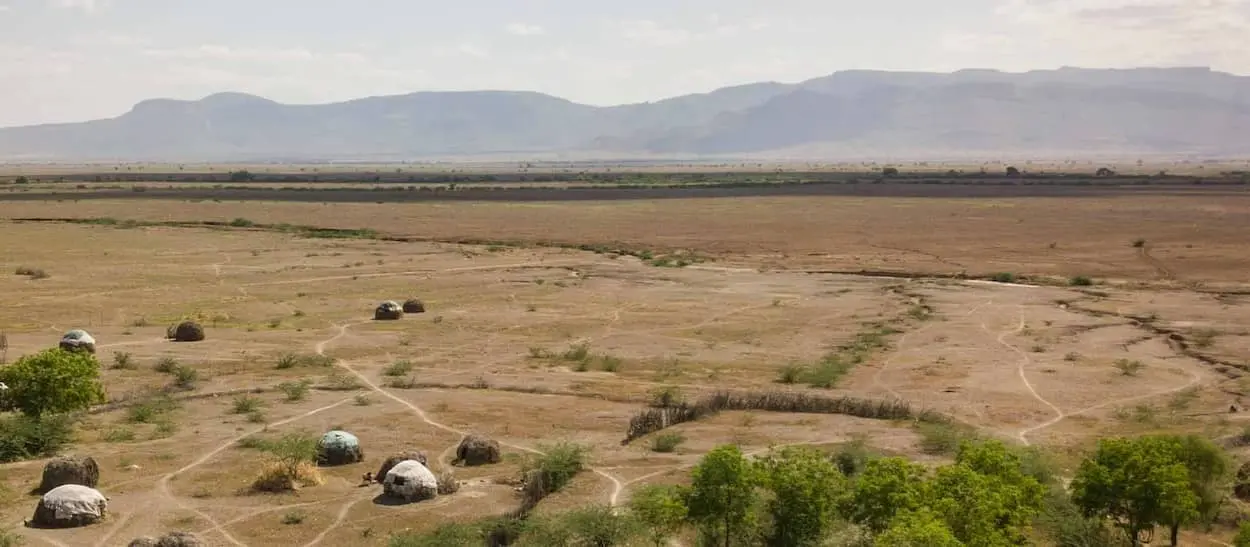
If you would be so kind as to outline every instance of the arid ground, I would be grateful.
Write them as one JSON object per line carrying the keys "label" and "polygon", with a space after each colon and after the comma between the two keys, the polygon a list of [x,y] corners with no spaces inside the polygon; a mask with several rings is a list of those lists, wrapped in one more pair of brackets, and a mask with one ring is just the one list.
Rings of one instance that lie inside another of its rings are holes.
{"label": "arid ground", "polygon": [[[838,445],[858,438],[881,451],[940,462],[933,435],[908,423],[828,414],[729,412],[671,428],[686,439],[673,453],[653,453],[646,438],[622,445],[629,421],[659,389],[677,388],[689,399],[714,390],[797,390],[880,399],[898,398],[953,417],[984,435],[1044,447],[1069,466],[1101,436],[1148,431],[1193,431],[1226,438],[1242,432],[1250,348],[1250,192],[1225,190],[1185,195],[1116,194],[1079,197],[769,197],[547,202],[300,203],[267,201],[103,200],[0,201],[0,218],[111,219],[141,221],[108,225],[50,221],[0,222],[0,330],[8,334],[8,360],[51,346],[70,328],[85,328],[97,338],[109,404],[88,416],[72,451],[97,458],[111,514],[102,524],[71,530],[21,529],[38,499],[25,493],[37,483],[43,460],[0,466],[0,520],[37,545],[123,545],[136,536],[179,530],[197,532],[212,545],[381,545],[392,532],[506,512],[517,504],[513,484],[522,456],[551,442],[570,441],[591,446],[593,469],[541,504],[540,512],[593,503],[620,505],[640,483],[683,481],[685,470],[715,445],[736,442],[752,453],[787,444]],[[318,434],[343,427],[361,438],[365,463],[323,469],[326,483],[281,496],[247,491],[266,456],[239,443],[246,437],[302,430]],[[393,453],[419,448],[436,471],[448,469],[456,443],[469,431],[499,439],[507,456],[502,464],[454,470],[462,489],[433,501],[397,506],[375,502],[380,486],[359,487],[359,477]],[[777,382],[783,368],[812,364],[864,338],[882,341],[832,389]],[[169,357],[197,370],[195,389],[175,392],[172,402],[152,396],[173,380],[153,367]],[[281,224],[371,230],[390,238],[319,238],[261,227]],[[428,311],[395,321],[372,321],[375,304],[421,298]],[[208,339],[194,344],[165,341],[165,327],[188,316],[204,323]],[[264,402],[256,412],[234,414],[234,399],[247,389]],[[228,222],[247,218],[241,227],[163,226],[151,222]],[[281,369],[276,365],[285,354],[333,358]],[[1232,533],[1219,529],[1191,542],[1216,545]],[[296,398],[288,387],[305,378],[313,389]],[[19,267],[43,269],[47,278],[12,275]],[[115,354],[128,354],[131,364],[115,368]]]}

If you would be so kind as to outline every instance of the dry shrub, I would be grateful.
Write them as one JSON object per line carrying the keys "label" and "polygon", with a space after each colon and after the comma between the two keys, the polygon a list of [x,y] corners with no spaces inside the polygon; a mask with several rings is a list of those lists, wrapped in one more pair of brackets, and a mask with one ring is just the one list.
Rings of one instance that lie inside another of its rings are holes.
{"label": "dry shrub", "polygon": [[766,411],[792,413],[827,414],[840,414],[872,419],[897,420],[912,419],[924,422],[946,422],[946,417],[931,411],[915,411],[908,402],[900,400],[876,400],[853,397],[835,397],[799,392],[734,392],[720,391],[707,396],[694,403],[681,403],[674,406],[644,409],[632,418],[623,444],[674,425],[706,418],[723,411]]}
{"label": "dry shrub", "polygon": [[413,314],[426,312],[423,302],[418,299],[409,299],[402,304],[402,312]]}
{"label": "dry shrub", "polygon": [[437,492],[440,495],[448,495],[456,493],[459,489],[460,486],[453,473],[449,471],[444,471],[438,475]]}
{"label": "dry shrub", "polygon": [[317,468],[312,462],[301,462],[292,467],[281,462],[274,461],[265,464],[261,472],[251,485],[254,490],[262,492],[285,492],[295,490],[301,487],[317,486],[323,484],[324,480]]}

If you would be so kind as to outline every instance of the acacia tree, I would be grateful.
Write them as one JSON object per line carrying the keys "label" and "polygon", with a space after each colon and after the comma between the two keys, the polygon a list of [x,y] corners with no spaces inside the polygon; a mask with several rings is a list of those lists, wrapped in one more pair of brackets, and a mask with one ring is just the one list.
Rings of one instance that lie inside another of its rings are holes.
{"label": "acacia tree", "polygon": [[91,353],[51,348],[32,355],[24,356],[12,365],[0,370],[0,382],[9,388],[0,392],[0,408],[20,411],[25,415],[37,418],[44,415],[79,411],[105,401],[105,394],[99,379],[99,364]]}
{"label": "acacia tree", "polygon": [[1159,524],[1188,521],[1196,516],[1198,501],[1190,487],[1189,473],[1185,466],[1176,460],[1172,447],[1156,438],[1143,437],[1134,439],[1116,438],[1100,440],[1095,454],[1082,462],[1071,485],[1073,500],[1087,515],[1112,518],[1127,534],[1133,546],[1139,545],[1138,534]]}
{"label": "acacia tree", "polygon": [[846,492],[846,479],[827,455],[808,447],[793,446],[785,448],[758,462],[762,484],[772,492],[767,504],[767,512],[771,518],[771,526],[765,538],[766,544],[777,546],[802,546],[815,544],[824,536],[837,513],[839,502]]}
{"label": "acacia tree", "polygon": [[736,446],[726,445],[717,448],[708,453],[693,470],[691,490],[688,500],[688,518],[699,526],[706,544],[729,547],[735,543],[743,544],[750,541],[754,522],[754,510],[758,501],[755,469]]}

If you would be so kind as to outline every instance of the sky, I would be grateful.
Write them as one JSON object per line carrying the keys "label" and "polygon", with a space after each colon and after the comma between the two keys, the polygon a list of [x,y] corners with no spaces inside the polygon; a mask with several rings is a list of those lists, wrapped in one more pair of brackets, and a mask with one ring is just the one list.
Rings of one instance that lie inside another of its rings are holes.
{"label": "sky", "polygon": [[626,0],[460,0],[443,3],[420,0],[0,0],[0,127],[117,117],[145,98],[198,99],[215,92],[240,91],[288,103],[318,103],[427,90],[503,89],[540,91],[586,104],[605,105],[648,101],[757,81],[796,82],[846,69],[950,71],[966,68],[992,68],[1013,71],[1062,67],[1204,66],[1238,74],[1250,74],[1250,0]]}

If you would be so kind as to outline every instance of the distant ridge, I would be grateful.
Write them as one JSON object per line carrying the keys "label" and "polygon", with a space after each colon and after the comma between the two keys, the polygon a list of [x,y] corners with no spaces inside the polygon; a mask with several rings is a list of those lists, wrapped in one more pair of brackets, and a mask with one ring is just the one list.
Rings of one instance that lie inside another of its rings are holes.
{"label": "distant ridge", "polygon": [[771,82],[753,83],[645,103],[605,107],[590,106],[539,93],[519,91],[422,92],[316,105],[290,105],[243,93],[217,93],[196,101],[153,99],[140,102],[127,113],[112,119],[0,129],[0,161],[181,161],[350,160],[373,161],[452,158],[713,158],[720,157],[849,159],[858,157],[939,158],[1014,156],[1057,157],[1186,155],[1208,157],[1250,156],[1250,78],[1197,67],[1113,69],[1064,68],[1017,73],[972,68],[951,73],[844,71],[794,84]]}

